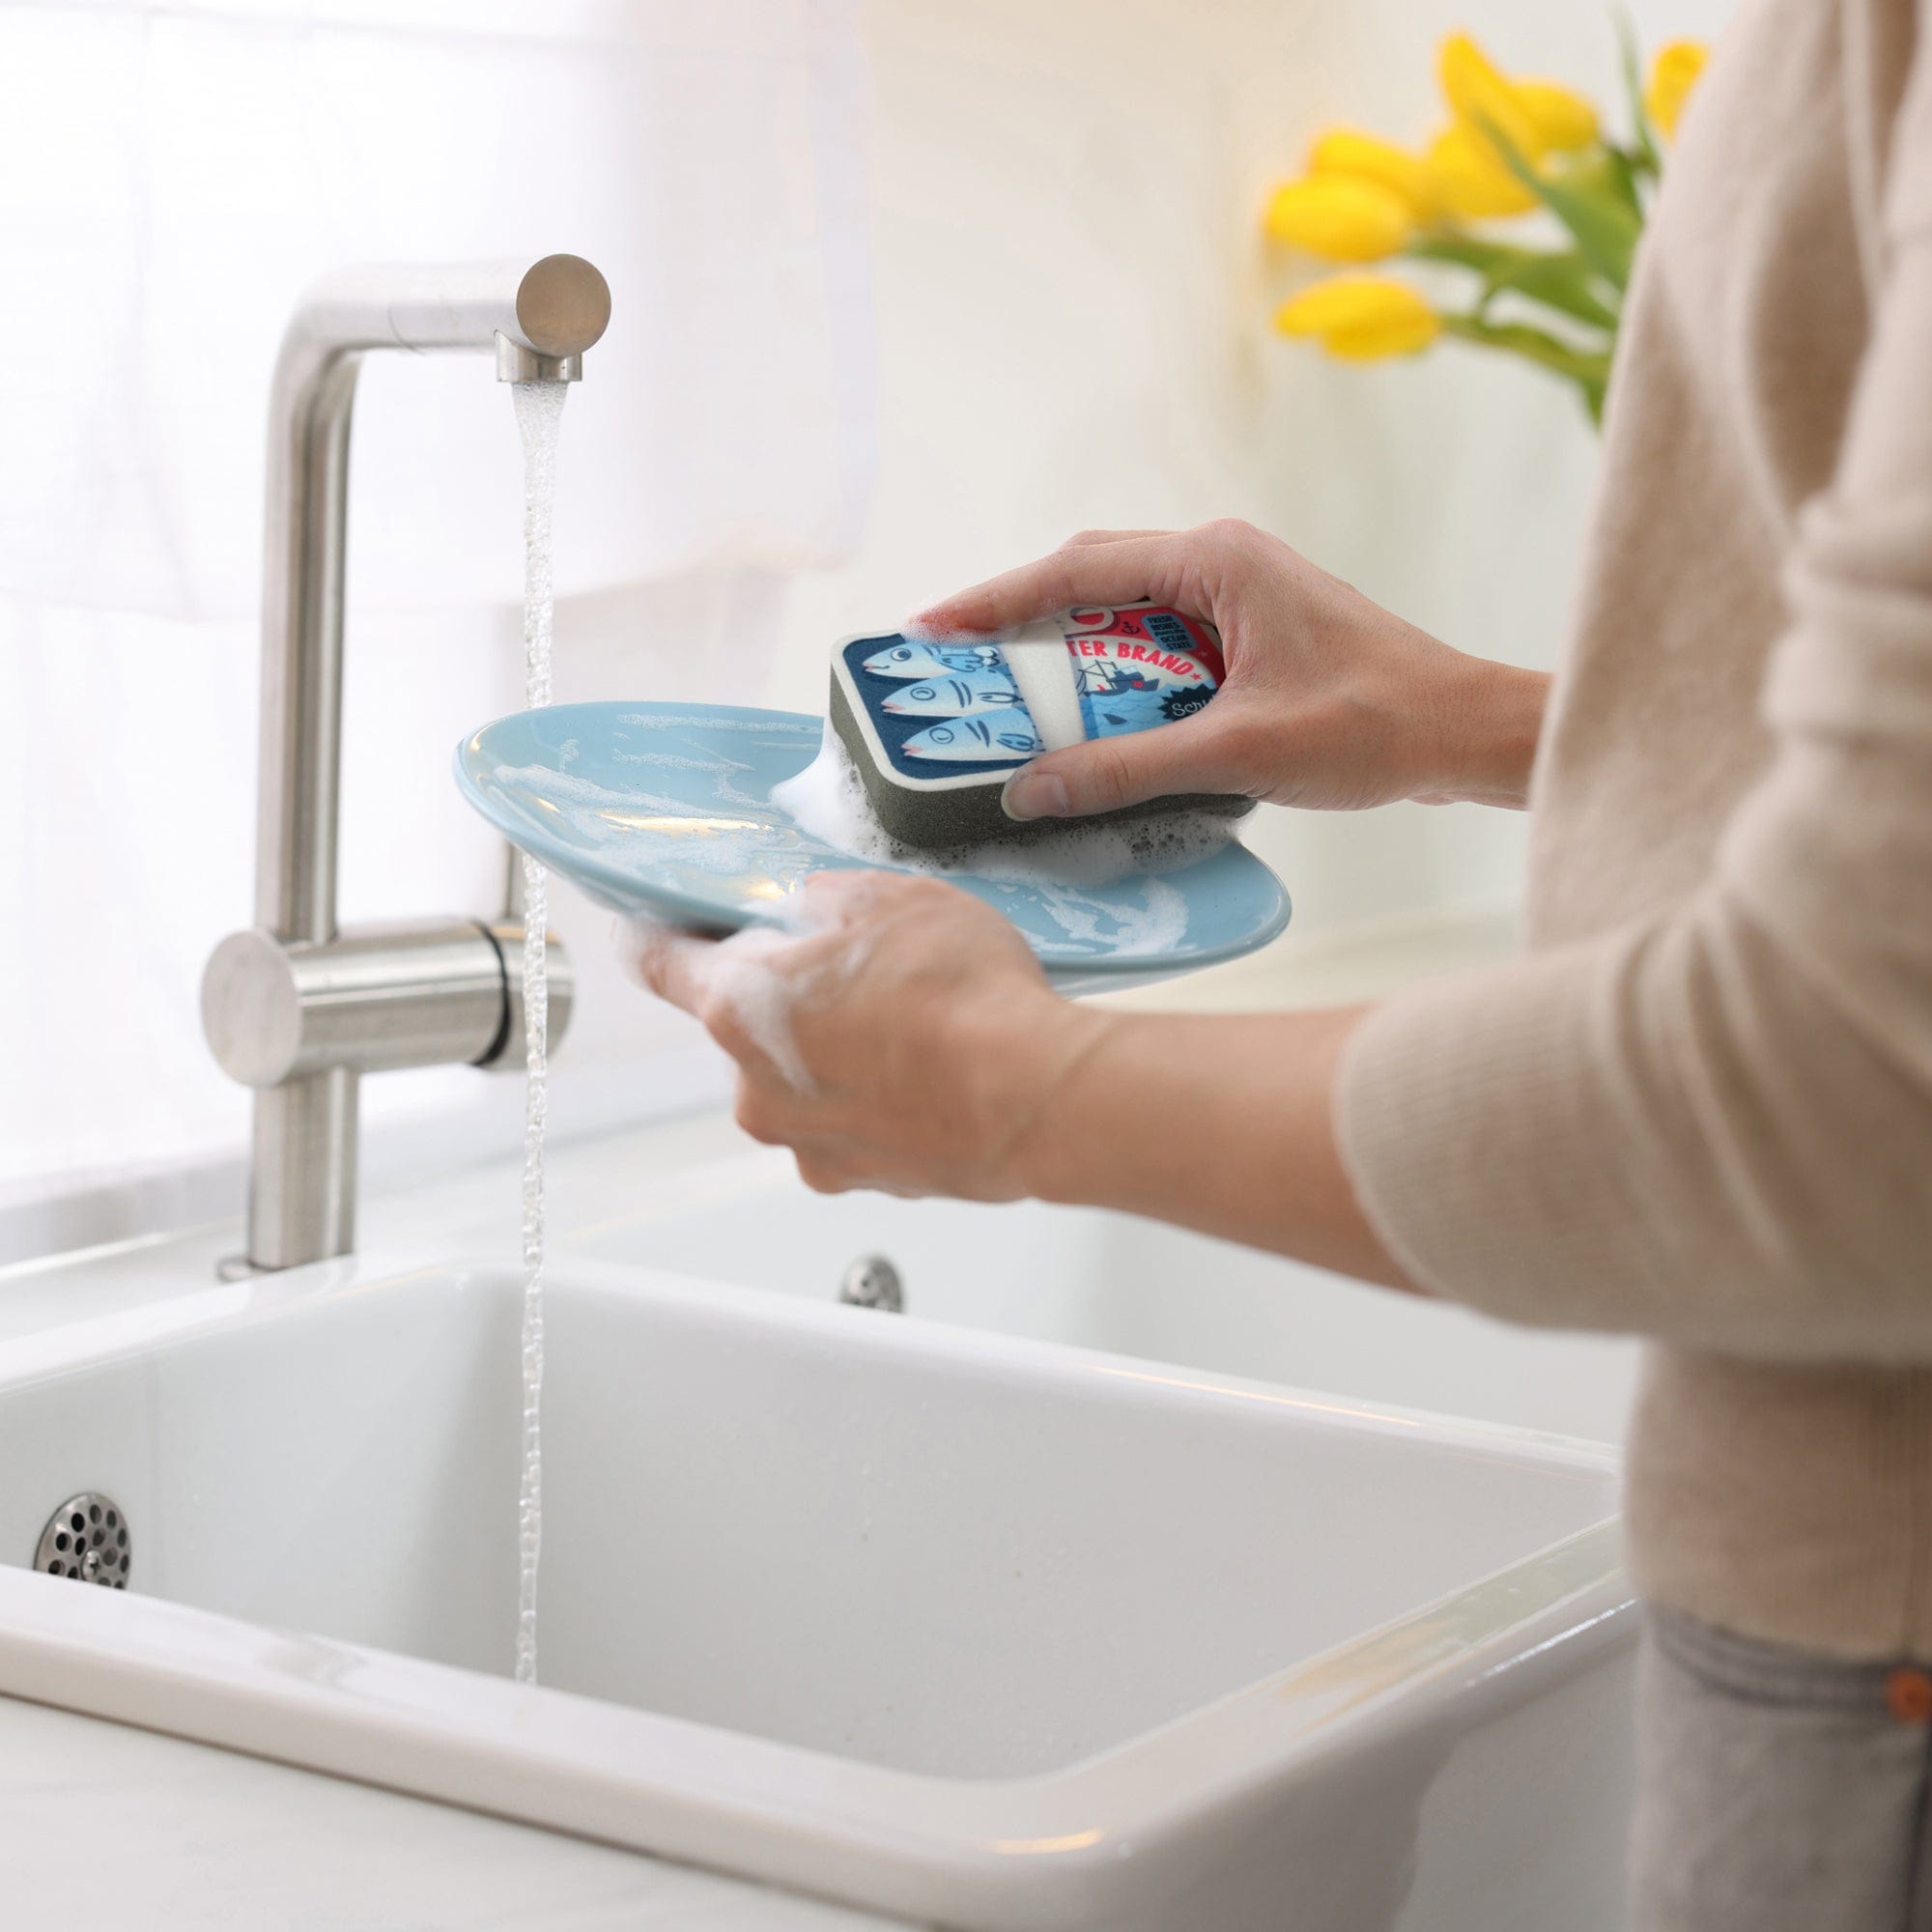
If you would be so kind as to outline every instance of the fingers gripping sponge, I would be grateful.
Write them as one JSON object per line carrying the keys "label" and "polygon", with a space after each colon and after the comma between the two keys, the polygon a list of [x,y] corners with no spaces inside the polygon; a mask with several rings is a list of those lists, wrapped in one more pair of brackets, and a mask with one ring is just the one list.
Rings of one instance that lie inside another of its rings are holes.
{"label": "fingers gripping sponge", "polygon": [[[1041,753],[1102,737],[1141,731],[1189,716],[1210,700],[1225,674],[1218,638],[1210,626],[1165,607],[1145,605],[1070,611],[999,639],[923,640],[892,634],[855,637],[837,648],[832,666],[829,721],[857,768],[879,824],[895,838],[924,850],[1026,839],[1052,826],[1008,818],[999,801],[1006,782],[1020,766]],[[1228,817],[1252,809],[1252,801],[1222,794],[1166,798],[1094,816],[1112,822],[1206,810]]]}

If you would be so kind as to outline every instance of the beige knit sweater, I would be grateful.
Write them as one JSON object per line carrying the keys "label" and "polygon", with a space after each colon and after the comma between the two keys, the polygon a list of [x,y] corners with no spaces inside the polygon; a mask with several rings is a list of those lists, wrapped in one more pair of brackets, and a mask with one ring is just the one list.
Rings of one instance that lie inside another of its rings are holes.
{"label": "beige knit sweater", "polygon": [[1377,1229],[1419,1279],[1443,1293],[1521,1322],[1634,1331],[1655,1338],[1631,1448],[1629,1534],[1637,1580],[1652,1597],[1745,1634],[1848,1656],[1932,1655],[1932,0],[1745,0],[1688,111],[1632,293],[1606,424],[1603,484],[1573,635],[1536,769],[1528,953],[1505,966],[1410,991],[1358,1029],[1342,1071],[1344,1152]]}

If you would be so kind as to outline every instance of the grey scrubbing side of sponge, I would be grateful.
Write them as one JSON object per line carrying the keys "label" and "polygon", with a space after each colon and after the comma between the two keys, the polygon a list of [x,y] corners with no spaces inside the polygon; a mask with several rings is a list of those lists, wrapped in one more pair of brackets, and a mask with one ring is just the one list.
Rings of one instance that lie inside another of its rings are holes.
{"label": "grey scrubbing side of sponge", "polygon": [[[829,703],[829,721],[860,776],[874,815],[889,836],[923,851],[1000,843],[1017,845],[1065,829],[1065,820],[1015,820],[1007,815],[1000,801],[1009,771],[983,776],[971,782],[926,788],[904,785],[880,761],[871,737],[863,724],[835,658]],[[1083,818],[1081,823],[1119,824],[1202,810],[1232,818],[1251,812],[1255,801],[1235,795],[1188,794],[1155,800]]]}

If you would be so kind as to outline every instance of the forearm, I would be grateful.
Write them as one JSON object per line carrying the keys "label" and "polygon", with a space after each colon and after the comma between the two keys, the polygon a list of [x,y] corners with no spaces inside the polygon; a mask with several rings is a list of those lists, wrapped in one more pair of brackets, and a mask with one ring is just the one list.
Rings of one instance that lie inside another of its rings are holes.
{"label": "forearm", "polygon": [[1365,1009],[1225,1016],[1069,1012],[1065,1021],[1086,1031],[1014,1152],[1025,1190],[1043,1199],[1136,1212],[1393,1287],[1411,1288],[1361,1212],[1338,1151],[1332,1124],[1332,1092],[1342,1046]]}
{"label": "forearm", "polygon": [[1453,652],[1453,661],[1429,710],[1425,727],[1433,741],[1429,763],[1434,775],[1413,796],[1423,803],[1471,802],[1519,810],[1527,807],[1530,776],[1543,726],[1551,681],[1549,674]]}
{"label": "forearm", "polygon": [[[1770,739],[1759,776],[1715,838],[1692,810],[1684,839],[1636,889],[1619,878],[1605,901],[1647,904],[1642,915],[1475,975],[1414,987],[1383,1005],[1351,1038],[1338,1087],[1339,1134],[1367,1208],[1386,1239],[1435,1290],[1510,1320],[1634,1332],[1724,1356],[1924,1365],[1932,1352],[1932,816],[1926,807],[1932,738],[1932,234],[1921,190],[1932,175],[1932,88],[1918,87],[1894,137],[1891,176],[1910,186],[1833,477],[1797,521],[1778,579],[1788,623],[1759,689],[1715,690],[1706,701],[1716,770],[1756,727]],[[1690,891],[1670,886],[1670,863],[1709,849],[1702,879]],[[1614,864],[1623,848],[1579,836],[1571,866]],[[1592,802],[1596,826],[1611,824],[1615,799]],[[1621,725],[1642,730],[1640,706]]]}

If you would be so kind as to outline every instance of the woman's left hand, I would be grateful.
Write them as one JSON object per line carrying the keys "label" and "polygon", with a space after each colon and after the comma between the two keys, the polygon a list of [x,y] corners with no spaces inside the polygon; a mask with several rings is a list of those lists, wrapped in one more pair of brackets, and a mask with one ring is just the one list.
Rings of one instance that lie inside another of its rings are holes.
{"label": "woman's left hand", "polygon": [[1077,1006],[1056,995],[1019,932],[988,905],[935,878],[843,870],[809,882],[795,929],[751,928],[719,942],[658,926],[631,927],[631,966],[649,988],[696,1015],[740,1066],[736,1119],[754,1139],[793,1149],[803,1180],[823,1193],[857,1188],[993,1202],[1028,1197],[1126,1209],[1399,1287],[1407,1282],[1360,1211],[1333,1138],[1332,1098],[1337,1058],[1361,1009],[1240,1014],[1130,1013]]}
{"label": "woman's left hand", "polygon": [[755,1140],[791,1147],[806,1183],[824,1193],[865,1187],[909,1196],[939,1194],[984,1201],[1011,1200],[1029,1193],[1027,1143],[1052,1094],[1111,1025],[1108,1016],[1060,999],[1019,933],[991,907],[938,880],[884,872],[840,871],[816,875],[805,888],[798,929],[750,928],[718,942],[662,926],[633,926],[629,963],[647,987],[696,1015],[739,1065],[737,1121]]}

